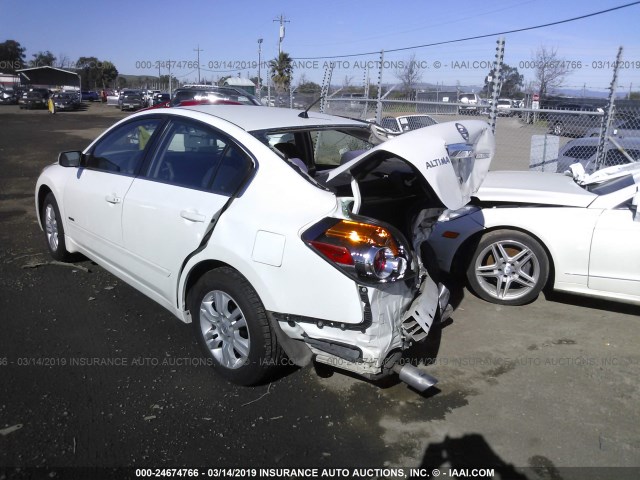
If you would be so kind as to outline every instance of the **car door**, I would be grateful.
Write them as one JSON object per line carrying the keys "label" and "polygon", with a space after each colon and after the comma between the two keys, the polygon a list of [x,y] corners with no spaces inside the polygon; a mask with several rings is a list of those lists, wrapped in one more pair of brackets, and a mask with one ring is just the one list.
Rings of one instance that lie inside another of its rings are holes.
{"label": "car door", "polygon": [[591,289],[621,294],[640,296],[640,222],[634,220],[634,213],[631,207],[631,198],[629,200],[617,208],[605,210],[599,218],[594,231],[591,250],[589,273],[589,288]]}
{"label": "car door", "polygon": [[204,124],[183,118],[174,118],[168,125],[152,157],[140,176],[134,180],[125,198],[122,223],[124,245],[131,259],[126,269],[147,288],[147,293],[162,302],[174,302],[178,276],[186,258],[199,247],[214,225],[215,221],[231,197],[254,169],[252,160],[237,144],[220,132]]}
{"label": "car door", "polygon": [[85,154],[75,176],[66,184],[64,192],[64,201],[69,233],[72,239],[89,253],[110,264],[118,264],[123,262],[121,218],[124,197],[141,165],[151,138],[163,120],[159,118],[144,118],[125,123],[108,132]]}

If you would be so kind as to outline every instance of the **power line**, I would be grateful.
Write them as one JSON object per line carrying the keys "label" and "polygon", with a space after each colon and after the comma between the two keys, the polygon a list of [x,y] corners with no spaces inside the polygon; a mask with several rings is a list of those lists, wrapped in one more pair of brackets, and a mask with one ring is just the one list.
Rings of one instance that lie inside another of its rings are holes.
{"label": "power line", "polygon": [[[640,4],[640,0],[630,3],[580,16],[554,22],[534,26],[487,34],[433,43],[401,48],[384,50],[387,53],[397,52],[435,46],[485,38],[532,30],[563,24],[595,16],[629,7]],[[313,60],[326,59],[343,58],[372,55],[381,53],[378,51],[370,52],[330,56],[306,57],[296,57],[291,60]]]}

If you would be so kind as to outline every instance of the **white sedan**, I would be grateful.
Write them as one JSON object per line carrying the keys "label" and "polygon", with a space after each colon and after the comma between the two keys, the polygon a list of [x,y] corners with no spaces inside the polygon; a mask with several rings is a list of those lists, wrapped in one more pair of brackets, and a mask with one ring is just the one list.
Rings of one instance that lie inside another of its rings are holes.
{"label": "white sedan", "polygon": [[576,171],[574,176],[537,172],[489,172],[472,205],[456,211],[445,212],[429,238],[442,270],[466,276],[469,287],[480,297],[490,302],[506,305],[520,305],[533,301],[545,286],[561,291],[640,304],[640,192],[640,164],[632,164],[607,168],[588,176]]}
{"label": "white sedan", "polygon": [[204,352],[221,375],[241,385],[264,381],[285,355],[296,364],[305,365],[313,359],[372,379],[393,372],[416,389],[426,389],[436,381],[413,366],[398,363],[403,351],[415,342],[424,340],[434,322],[449,315],[448,290],[434,280],[420,254],[426,231],[444,209],[463,207],[481,183],[494,152],[494,138],[485,122],[472,121],[435,125],[377,145],[369,123],[310,112],[260,107],[218,105],[149,110],[127,117],[105,132],[82,152],[65,152],[38,177],[35,206],[52,256],[62,261],[79,251],[166,308],[179,319],[191,324]]}

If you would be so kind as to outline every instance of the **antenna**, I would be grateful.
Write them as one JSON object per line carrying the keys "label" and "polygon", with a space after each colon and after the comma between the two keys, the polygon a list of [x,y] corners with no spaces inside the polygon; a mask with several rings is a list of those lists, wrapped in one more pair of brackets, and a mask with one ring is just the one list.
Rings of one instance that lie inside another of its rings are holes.
{"label": "antenna", "polygon": [[321,95],[320,97],[308,106],[307,109],[299,114],[298,117],[303,118],[309,118],[308,113],[308,112],[310,109],[312,107],[320,101],[323,97]]}

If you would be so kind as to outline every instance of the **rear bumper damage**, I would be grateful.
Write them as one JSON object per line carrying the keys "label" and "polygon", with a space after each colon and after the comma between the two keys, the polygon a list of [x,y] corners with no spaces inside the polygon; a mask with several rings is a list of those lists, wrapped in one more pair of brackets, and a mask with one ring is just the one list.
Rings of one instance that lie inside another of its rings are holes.
{"label": "rear bumper damage", "polygon": [[303,367],[312,360],[354,373],[370,379],[376,379],[395,373],[399,375],[400,379],[419,391],[423,391],[436,383],[436,379],[409,364],[401,365],[402,352],[415,343],[424,341],[434,324],[446,320],[453,311],[449,303],[449,291],[443,284],[437,284],[429,277],[425,277],[417,291],[402,282],[373,287],[358,285],[358,293],[362,306],[362,321],[356,324],[271,312],[269,316],[281,343],[291,362]]}

